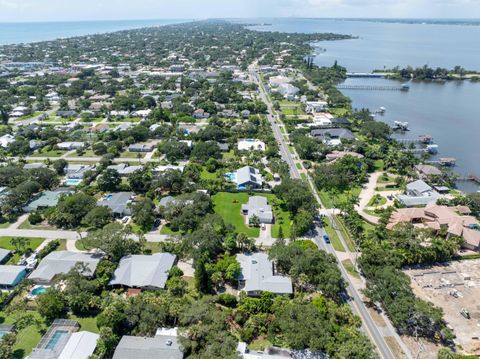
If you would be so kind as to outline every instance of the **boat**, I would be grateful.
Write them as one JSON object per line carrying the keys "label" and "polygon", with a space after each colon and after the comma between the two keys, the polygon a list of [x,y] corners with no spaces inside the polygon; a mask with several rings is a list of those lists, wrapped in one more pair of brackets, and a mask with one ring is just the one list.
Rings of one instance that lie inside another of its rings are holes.
{"label": "boat", "polygon": [[431,154],[437,154],[438,152],[438,147],[440,147],[436,144],[430,144],[426,146],[426,151]]}
{"label": "boat", "polygon": [[428,134],[423,134],[425,135],[420,135],[419,138],[420,142],[424,144],[432,144],[433,140],[433,138],[432,136]]}
{"label": "boat", "polygon": [[408,122],[394,121],[394,125],[393,129],[396,130],[406,131],[410,130],[408,128],[409,123]]}
{"label": "boat", "polygon": [[382,106],[380,107],[379,108],[378,112],[383,114],[384,113],[386,112],[386,108]]}

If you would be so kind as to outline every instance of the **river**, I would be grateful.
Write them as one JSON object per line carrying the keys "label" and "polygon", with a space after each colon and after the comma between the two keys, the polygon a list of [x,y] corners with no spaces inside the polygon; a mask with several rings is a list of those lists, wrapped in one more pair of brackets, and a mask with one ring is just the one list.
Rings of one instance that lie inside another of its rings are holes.
{"label": "river", "polygon": [[[338,20],[306,19],[263,19],[269,26],[252,27],[261,31],[311,32],[332,32],[355,35],[360,38],[351,40],[323,42],[316,45],[326,51],[318,51],[314,62],[321,66],[331,66],[335,60],[352,72],[364,72],[396,66],[420,66],[425,65],[452,68],[457,65],[473,70],[480,70],[480,26],[460,25],[417,24]],[[439,157],[455,157],[458,165],[453,169],[460,175],[480,175],[480,84],[467,81],[453,81],[451,82],[409,82],[410,88],[409,92],[397,91],[341,90],[350,97],[354,108],[367,108],[375,110],[382,106],[387,109],[385,115],[376,118],[391,124],[395,121],[408,121],[411,130],[400,136],[412,140],[422,134],[431,134],[434,138],[434,142],[439,145]],[[364,85],[368,84],[400,86],[401,82],[384,79],[349,78],[344,84]],[[464,191],[477,191],[479,186],[462,182],[457,185]]]}

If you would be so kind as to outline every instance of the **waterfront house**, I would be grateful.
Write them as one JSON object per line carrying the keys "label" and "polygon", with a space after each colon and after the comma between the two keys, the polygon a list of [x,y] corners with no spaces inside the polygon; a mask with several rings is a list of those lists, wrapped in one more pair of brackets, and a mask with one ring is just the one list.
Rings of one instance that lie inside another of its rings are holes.
{"label": "waterfront house", "polygon": [[307,101],[305,104],[305,112],[308,113],[314,114],[315,113],[323,112],[325,109],[327,105],[327,102],[323,101]]}
{"label": "waterfront house", "polygon": [[353,134],[349,129],[343,128],[333,128],[329,129],[315,129],[311,131],[311,136],[318,140],[319,140],[326,144],[334,146],[342,143],[342,140],[350,141],[355,140],[355,136]]}
{"label": "waterfront house", "polygon": [[238,278],[239,284],[239,289],[246,292],[250,296],[259,296],[263,292],[267,291],[279,295],[287,294],[289,295],[293,293],[292,281],[288,277],[276,274],[274,263],[268,259],[268,254],[264,253],[252,253],[250,254],[237,254],[236,258],[241,267],[241,273]]}
{"label": "waterfront house", "polygon": [[406,185],[405,194],[398,195],[397,198],[404,206],[409,207],[420,206],[424,206],[431,203],[435,203],[442,196],[426,183],[422,180],[417,180]]}
{"label": "waterfront house", "polygon": [[38,284],[51,284],[55,277],[60,274],[65,274],[75,267],[76,263],[84,263],[86,270],[80,273],[87,277],[92,277],[101,258],[101,255],[95,254],[74,252],[63,250],[65,251],[58,251],[52,252],[42,259],[37,268],[30,274],[29,279]]}
{"label": "waterfront house", "polygon": [[164,289],[169,273],[175,262],[176,258],[175,254],[165,253],[157,253],[150,255],[131,255],[122,258],[109,284],[112,286],[121,286],[133,288],[150,289]]}
{"label": "waterfront house", "polygon": [[271,206],[267,202],[267,198],[262,196],[253,196],[249,198],[249,199],[247,204],[242,204],[241,208],[241,212],[247,219],[247,223],[251,223],[252,217],[257,217],[261,223],[269,224],[273,223],[274,219],[273,212]]}
{"label": "waterfront house", "polygon": [[131,336],[123,335],[114,352],[113,359],[130,359],[134,358],[149,359],[163,358],[168,359],[183,359],[184,355],[181,349],[178,337],[177,328],[165,329],[167,328],[159,328],[154,337],[136,336]]}

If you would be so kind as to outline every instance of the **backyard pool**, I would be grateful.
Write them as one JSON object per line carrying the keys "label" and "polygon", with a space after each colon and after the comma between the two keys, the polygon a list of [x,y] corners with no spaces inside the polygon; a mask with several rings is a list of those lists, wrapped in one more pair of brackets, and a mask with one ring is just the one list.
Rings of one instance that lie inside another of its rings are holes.
{"label": "backyard pool", "polygon": [[71,186],[75,186],[79,185],[82,181],[81,179],[67,179],[62,182],[66,185]]}
{"label": "backyard pool", "polygon": [[31,294],[35,296],[36,296],[43,293],[47,291],[47,288],[45,287],[36,287],[32,289]]}
{"label": "backyard pool", "polygon": [[69,332],[65,330],[57,330],[52,336],[45,347],[45,349],[49,349],[54,350],[57,346],[60,340],[69,334]]}
{"label": "backyard pool", "polygon": [[236,179],[236,173],[232,172],[229,172],[225,173],[225,178],[229,181],[234,182]]}

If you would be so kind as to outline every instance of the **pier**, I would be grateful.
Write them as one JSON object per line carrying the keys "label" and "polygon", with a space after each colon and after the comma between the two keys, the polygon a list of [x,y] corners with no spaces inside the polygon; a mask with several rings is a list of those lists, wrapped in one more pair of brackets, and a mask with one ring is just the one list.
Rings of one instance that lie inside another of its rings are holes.
{"label": "pier", "polygon": [[354,78],[384,78],[386,74],[382,73],[371,73],[353,72],[347,72],[346,75],[347,77]]}
{"label": "pier", "polygon": [[409,85],[395,86],[371,85],[337,85],[337,89],[342,90],[362,90],[383,91],[408,91],[409,89]]}
{"label": "pier", "polygon": [[472,175],[469,175],[465,176],[461,176],[457,178],[457,181],[462,181],[473,182],[477,184],[480,184],[480,176]]}

